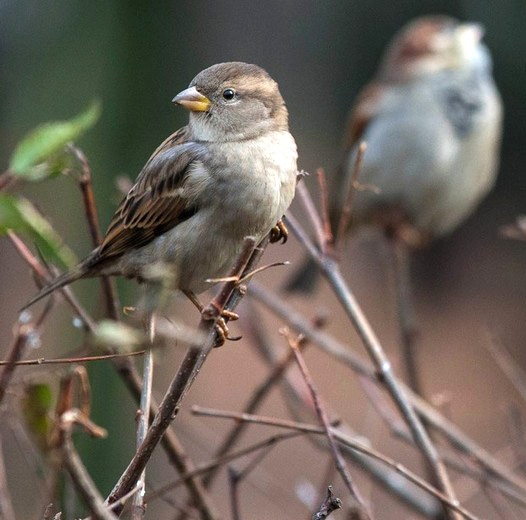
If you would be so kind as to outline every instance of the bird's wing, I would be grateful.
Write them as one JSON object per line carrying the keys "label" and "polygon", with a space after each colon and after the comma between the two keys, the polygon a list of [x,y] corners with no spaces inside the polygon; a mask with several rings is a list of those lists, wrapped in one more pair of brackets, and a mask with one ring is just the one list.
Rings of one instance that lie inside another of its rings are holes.
{"label": "bird's wing", "polygon": [[362,140],[368,126],[371,122],[378,114],[382,99],[387,94],[387,87],[380,82],[374,81],[364,87],[359,94],[356,102],[350,112],[349,118],[344,136],[343,149],[343,154],[338,167],[335,173],[333,190],[331,188],[330,210],[331,224],[335,233],[338,227],[342,209],[346,199],[350,186],[352,170],[349,166],[353,151],[358,143]]}
{"label": "bird's wing", "polygon": [[202,146],[188,140],[188,127],[183,127],[165,140],[152,155],[139,175],[135,183],[116,211],[97,254],[96,264],[119,256],[131,249],[142,247],[156,237],[192,215],[197,210],[184,195],[184,189],[188,176],[190,166],[201,158]]}
{"label": "bird's wing", "polygon": [[381,100],[387,91],[387,87],[381,83],[373,81],[364,87],[358,96],[355,104],[351,110],[344,141],[345,150],[348,151],[357,143],[362,139],[367,127],[376,116],[381,105]]}

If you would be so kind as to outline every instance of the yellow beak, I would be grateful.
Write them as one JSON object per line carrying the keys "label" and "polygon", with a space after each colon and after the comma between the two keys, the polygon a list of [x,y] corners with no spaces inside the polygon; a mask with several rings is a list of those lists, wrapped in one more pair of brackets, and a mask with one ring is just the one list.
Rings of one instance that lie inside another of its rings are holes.
{"label": "yellow beak", "polygon": [[173,98],[172,102],[180,105],[191,111],[198,112],[203,112],[207,111],[210,107],[210,100],[205,96],[197,91],[196,87],[191,87],[184,90],[177,95]]}

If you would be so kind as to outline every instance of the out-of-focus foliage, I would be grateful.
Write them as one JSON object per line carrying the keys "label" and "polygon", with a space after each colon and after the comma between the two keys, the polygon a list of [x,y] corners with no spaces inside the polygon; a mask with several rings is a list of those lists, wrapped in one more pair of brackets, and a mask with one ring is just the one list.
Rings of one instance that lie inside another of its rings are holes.
{"label": "out-of-focus foliage", "polygon": [[50,415],[53,402],[53,398],[51,389],[49,385],[44,383],[33,383],[26,386],[23,398],[21,404],[24,420],[28,430],[32,435],[34,440],[41,450],[46,451],[48,446],[48,441],[52,426],[52,421]]}
{"label": "out-of-focus foliage", "polygon": [[117,350],[120,352],[129,352],[145,344],[145,336],[137,330],[122,323],[110,320],[103,320],[98,322],[94,334],[94,339],[96,344],[107,348],[109,347]]}
{"label": "out-of-focus foliage", "polygon": [[[28,180],[39,180],[54,173],[59,173],[60,169],[52,166],[56,165],[56,160],[52,160],[53,156],[61,151],[67,143],[76,140],[96,123],[100,116],[101,110],[100,102],[94,100],[87,109],[69,121],[48,122],[39,126],[26,135],[16,148],[11,158],[9,169],[10,173]],[[37,167],[50,159],[48,167]]]}
{"label": "out-of-focus foliage", "polygon": [[45,258],[49,259],[63,268],[71,267],[77,262],[76,257],[69,247],[65,245],[60,237],[49,223],[36,209],[27,199],[6,194],[0,194],[0,234],[4,234],[10,230],[20,232],[26,235],[35,242],[38,247]]}

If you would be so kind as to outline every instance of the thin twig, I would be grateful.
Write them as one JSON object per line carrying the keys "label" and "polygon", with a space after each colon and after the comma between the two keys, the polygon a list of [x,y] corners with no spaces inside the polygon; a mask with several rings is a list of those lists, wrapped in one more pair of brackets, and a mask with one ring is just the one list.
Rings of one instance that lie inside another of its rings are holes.
{"label": "thin twig", "polygon": [[331,227],[329,208],[329,194],[325,171],[323,168],[317,168],[317,177],[320,190],[320,206],[321,218],[324,234],[324,241],[322,251],[325,254],[329,252],[329,248],[331,248],[334,241],[334,236]]}
{"label": "thin twig", "polygon": [[[386,489],[421,514],[428,517],[436,517],[441,509],[441,504],[414,485],[404,484],[400,477],[394,473],[392,469],[360,453],[345,446],[341,446],[345,455]],[[295,420],[304,421],[315,416],[314,406],[311,400],[299,385],[303,381],[286,372],[282,381],[282,389],[288,406]],[[258,321],[252,324],[255,328],[254,340],[264,359],[271,368],[278,358],[277,353],[282,351],[265,335],[265,328]],[[352,438],[358,437],[347,424],[340,422],[339,429]],[[318,447],[325,449],[330,449],[329,445],[320,438],[313,437],[309,439]],[[246,426],[245,423],[235,422],[235,427]],[[315,322],[316,327],[320,327],[319,318]],[[413,442],[409,434],[409,443]],[[290,348],[288,354],[292,354]],[[319,498],[320,503],[323,497]]]}
{"label": "thin twig", "polygon": [[[227,305],[237,286],[236,280],[224,284],[216,297],[203,311],[199,330],[208,334],[208,338],[204,345],[199,344],[191,345],[188,350],[159,407],[159,411],[154,418],[151,426],[148,431],[144,441],[107,499],[107,503],[112,503],[130,490],[137,480],[151,457],[154,449],[161,439],[176,414],[181,403],[206,359],[216,342],[215,325],[221,314]],[[251,237],[245,238],[242,252],[236,262],[232,275],[241,278],[249,265],[251,257],[255,252],[255,239]]]}
{"label": "thin twig", "polygon": [[420,380],[417,359],[417,351],[415,343],[417,336],[415,324],[411,278],[410,252],[408,244],[396,235],[387,239],[387,246],[389,249],[395,285],[397,314],[400,332],[402,355],[404,362],[407,378],[408,386],[419,395],[423,396],[423,388]]}
{"label": "thin twig", "polygon": [[[301,333],[325,352],[350,368],[355,372],[378,384],[376,373],[369,363],[356,354],[347,346],[341,343],[328,334],[312,327],[309,321],[271,292],[254,282],[251,286],[250,296],[262,304],[296,331]],[[514,487],[520,495],[526,498],[526,481],[514,474],[504,465],[470,438],[423,399],[412,392],[402,384],[408,398],[419,415],[431,426],[443,435],[459,450],[477,462],[491,475],[501,479]]]}
{"label": "thin twig", "polygon": [[525,402],[526,402],[526,373],[518,363],[514,360],[509,351],[502,342],[495,335],[491,335],[487,342],[483,342],[483,345],[490,354],[496,363]]}
{"label": "thin twig", "polygon": [[335,441],[325,407],[321,400],[316,386],[312,378],[299,348],[299,339],[293,337],[285,330],[285,336],[291,349],[293,350],[297,364],[313,400],[317,415],[325,431],[337,469],[349,491],[353,500],[353,509],[358,518],[372,518],[363,500],[351,477],[341,453]]}
{"label": "thin twig", "polygon": [[[114,354],[109,354],[94,356],[75,357],[67,358],[40,358],[18,361],[13,364],[16,366],[51,365],[56,364],[74,364],[97,361],[139,356],[143,355],[146,351],[142,350],[128,353]],[[9,360],[0,360],[0,367],[9,364]]]}
{"label": "thin twig", "polygon": [[27,323],[23,324],[18,322],[16,326],[15,337],[12,345],[9,350],[7,362],[0,376],[0,404],[3,400],[8,386],[11,381],[16,366],[23,354],[31,337],[37,333],[32,323]]}
{"label": "thin twig", "polygon": [[332,489],[332,486],[328,486],[326,498],[323,501],[319,509],[319,511],[312,516],[312,520],[323,520],[327,518],[331,513],[341,508],[342,504],[340,499],[334,496]]}
{"label": "thin twig", "polygon": [[198,465],[191,472],[183,474],[177,479],[167,484],[162,487],[147,494],[145,498],[145,503],[148,503],[181,485],[187,480],[206,473],[215,468],[227,464],[233,460],[243,457],[258,450],[265,449],[282,441],[292,439],[304,434],[303,432],[293,431],[285,433],[273,435],[263,440],[246,447]]}
{"label": "thin twig", "polygon": [[[476,517],[460,506],[457,500],[453,501],[443,493],[425,481],[402,465],[390,458],[366,445],[347,436],[334,427],[330,426],[331,431],[334,437],[338,442],[375,459],[391,467],[410,481],[440,500],[444,504],[466,517],[470,519],[476,519]],[[206,408],[194,405],[191,412],[197,415],[228,419],[272,426],[300,431],[307,433],[326,435],[325,427],[315,426],[315,425],[288,420],[221,410]]]}
{"label": "thin twig", "polygon": [[[272,388],[277,384],[291,363],[295,358],[293,350],[289,350],[287,354],[278,362],[274,366],[269,373],[264,381],[256,388],[248,399],[243,409],[245,413],[255,413]],[[246,424],[241,422],[234,425],[215,452],[213,457],[218,458],[231,450],[245,430]],[[209,487],[217,474],[219,467],[210,471],[203,480],[204,486]]]}
{"label": "thin twig", "polygon": [[342,246],[346,231],[349,225],[352,209],[352,205],[354,198],[360,173],[362,168],[363,160],[367,147],[366,142],[362,141],[358,147],[355,158],[349,187],[339,219],[334,247],[335,251],[340,251]]}
{"label": "thin twig", "polygon": [[[24,242],[12,231],[8,231],[7,235],[22,258],[32,268],[33,272],[38,278],[41,284],[51,281],[46,270],[42,264],[30,250]],[[80,304],[73,294],[68,286],[58,289],[68,303],[73,309],[75,313],[81,320],[86,330],[93,331],[95,327],[95,322]]]}
{"label": "thin twig", "polygon": [[70,432],[65,432],[62,449],[64,453],[64,462],[67,470],[70,475],[77,490],[85,501],[95,520],[117,520],[117,516],[105,505],[103,499],[86,469],[72,442]]}
{"label": "thin twig", "polygon": [[15,516],[7,481],[4,460],[3,447],[0,443],[0,519],[5,520],[15,520]]}
{"label": "thin twig", "polygon": [[325,247],[325,234],[322,222],[318,214],[313,200],[309,192],[306,187],[304,182],[297,184],[296,193],[301,201],[306,210],[308,216],[314,229],[318,246],[320,250]]}
{"label": "thin twig", "polygon": [[[149,425],[149,416],[150,412],[154,365],[153,348],[153,344],[155,337],[155,313],[152,313],[148,322],[147,326],[150,344],[150,347],[146,353],[144,358],[143,371],[143,385],[140,402],[140,408],[138,412],[137,443],[137,449],[139,449],[144,441]],[[132,520],[140,520],[144,517],[145,509],[143,501],[145,492],[145,482],[146,472],[144,468],[139,479],[138,490],[133,500],[132,515]]]}
{"label": "thin twig", "polygon": [[232,520],[241,520],[240,510],[239,487],[240,480],[237,471],[233,468],[229,466],[228,470],[230,497],[232,515]]}
{"label": "thin twig", "polygon": [[[287,221],[290,225],[293,232],[314,259],[327,279],[359,335],[376,370],[381,381],[387,389],[408,425],[413,435],[415,442],[421,451],[440,488],[449,498],[452,503],[456,501],[455,493],[444,465],[414,409],[403,388],[395,376],[390,363],[381,344],[351,291],[341,275],[338,264],[332,258],[327,255],[322,256],[312,244],[297,220],[289,214]],[[445,509],[452,518],[459,518],[456,514]]]}
{"label": "thin twig", "polygon": [[[250,296],[261,303],[296,331],[302,333],[311,341],[325,352],[350,368],[355,372],[366,377],[377,384],[379,383],[375,371],[367,362],[357,355],[347,346],[341,343],[327,333],[313,328],[307,319],[287,305],[278,297],[258,284],[254,282],[251,286]],[[490,475],[501,479],[514,487],[520,495],[526,499],[526,481],[516,475],[468,436],[427,402],[415,394],[402,384],[408,398],[419,415],[431,426],[443,435],[459,450],[478,462],[483,469]]]}
{"label": "thin twig", "polygon": [[[190,473],[194,468],[193,464],[173,431],[168,430],[162,439],[162,443],[171,464],[176,468],[179,473]],[[117,372],[122,378],[130,392],[137,402],[140,402],[140,397],[142,386],[142,380],[132,360],[127,357],[117,356],[112,362]],[[191,495],[204,520],[216,520],[218,516],[211,499],[199,481],[192,477],[184,481]],[[8,232],[8,236],[24,261],[30,266],[37,277],[43,281],[47,279],[46,271],[40,262],[19,237],[12,232]],[[85,329],[93,333],[96,327],[95,322],[78,301],[68,287],[63,287],[61,291],[67,301],[84,325]],[[156,416],[158,409],[158,404],[152,398],[150,416]]]}
{"label": "thin twig", "polygon": [[[82,151],[75,146],[71,146],[72,151],[81,164],[81,173],[79,179],[79,186],[81,190],[83,203],[86,217],[92,241],[93,247],[98,247],[102,240],[97,210],[93,191],[91,170],[87,159]],[[116,320],[119,318],[119,306],[117,293],[114,284],[108,276],[103,275],[100,277],[106,308],[106,313],[109,318]]]}

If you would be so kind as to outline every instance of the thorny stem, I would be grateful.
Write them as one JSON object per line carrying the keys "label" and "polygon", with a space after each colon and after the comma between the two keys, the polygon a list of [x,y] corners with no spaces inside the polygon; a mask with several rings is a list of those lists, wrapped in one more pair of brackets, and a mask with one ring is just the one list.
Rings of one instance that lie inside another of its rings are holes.
{"label": "thorny stem", "polygon": [[[359,335],[374,365],[380,380],[387,389],[408,425],[413,435],[415,442],[421,451],[441,490],[445,492],[452,502],[456,501],[455,493],[445,467],[414,409],[405,392],[393,373],[392,367],[379,341],[354,296],[341,275],[338,265],[332,258],[320,254],[312,244],[295,218],[289,214],[287,220],[297,238],[306,248],[316,262],[331,285],[335,293]],[[459,518],[456,514],[445,509],[451,518]]]}

